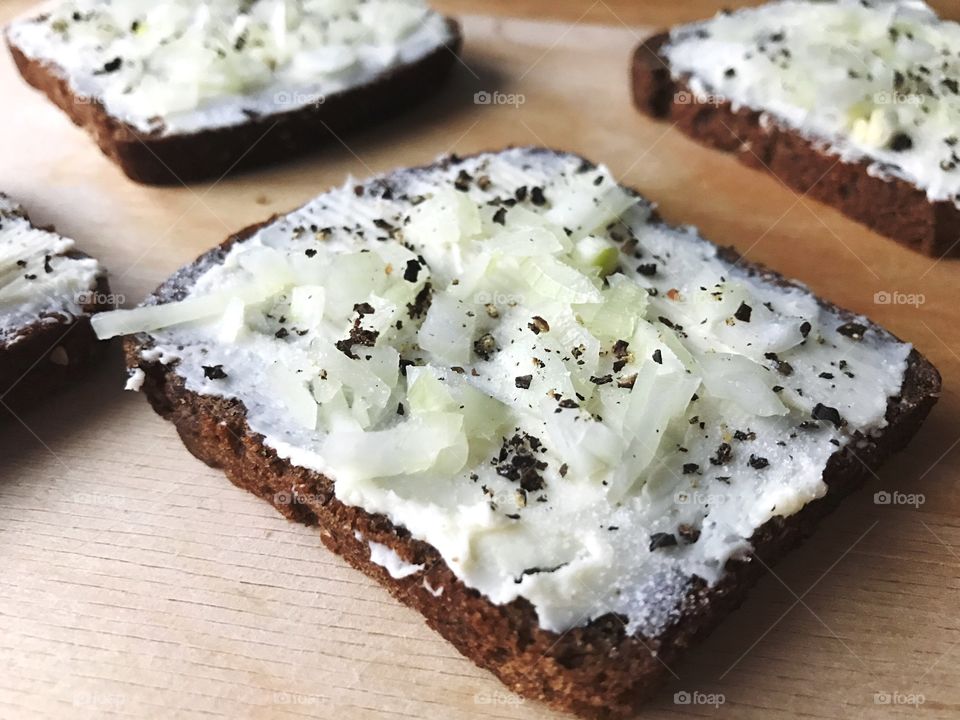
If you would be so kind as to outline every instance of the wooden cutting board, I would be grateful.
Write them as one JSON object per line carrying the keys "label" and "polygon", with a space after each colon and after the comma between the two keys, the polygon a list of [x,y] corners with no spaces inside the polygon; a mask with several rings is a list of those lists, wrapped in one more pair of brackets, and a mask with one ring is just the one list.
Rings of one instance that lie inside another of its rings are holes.
{"label": "wooden cutting board", "polygon": [[[347,137],[299,163],[206,185],[159,189],[128,182],[62,114],[20,82],[8,57],[0,57],[0,188],[21,199],[39,223],[52,223],[109,266],[115,290],[133,305],[167,275],[230,233],[344,181],[456,151],[460,154],[512,144],[542,144],[584,153],[657,201],[669,221],[698,224],[707,236],[810,284],[819,295],[869,315],[916,345],[944,371],[944,398],[913,445],[823,524],[819,533],[759,585],[749,600],[689,661],[671,669],[676,676],[644,717],[706,716],[719,718],[912,716],[921,700],[924,717],[956,717],[960,706],[960,572],[960,503],[957,498],[960,364],[959,261],[937,261],[912,254],[721,154],[699,148],[673,129],[639,117],[630,106],[626,77],[629,51],[650,28],[626,27],[612,12],[603,19],[595,2],[591,19],[608,25],[465,17],[465,58],[438,100],[381,130]],[[188,455],[175,434],[135,393],[125,393],[118,346],[107,363],[86,383],[0,428],[0,717],[102,717],[545,718],[561,716],[511,695],[490,674],[479,670],[377,586],[324,549],[316,531],[293,525]],[[875,492],[922,493],[923,504],[876,504]],[[513,104],[474,104],[476,92],[513,94]],[[7,0],[0,11],[4,22],[29,4]]]}

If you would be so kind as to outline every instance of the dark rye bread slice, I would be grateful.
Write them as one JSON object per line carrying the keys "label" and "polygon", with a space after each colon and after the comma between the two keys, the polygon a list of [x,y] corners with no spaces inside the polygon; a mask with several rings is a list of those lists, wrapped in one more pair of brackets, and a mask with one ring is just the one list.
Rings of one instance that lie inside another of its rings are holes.
{"label": "dark rye bread slice", "polygon": [[[858,438],[856,454],[849,447],[832,455],[823,476],[829,493],[788,518],[774,518],[757,530],[751,540],[760,561],[731,561],[723,578],[713,588],[696,579],[678,617],[658,636],[627,635],[623,620],[610,614],[561,634],[540,629],[534,607],[523,598],[500,606],[460,582],[433,547],[412,537],[385,517],[342,504],[335,496],[333,479],[296,466],[278,457],[248,425],[242,402],[188,391],[172,366],[142,356],[153,344],[146,334],[125,337],[126,366],[144,371],[143,389],[156,412],[173,423],[189,451],[208,465],[222,469],[234,484],[264,498],[289,519],[319,527],[324,545],[385,586],[395,598],[423,614],[427,623],[476,664],[493,672],[515,693],[588,718],[630,718],[667,678],[676,662],[743,601],[750,586],[763,574],[764,568],[799,543],[843,496],[860,486],[890,454],[902,448],[913,436],[936,401],[942,383],[936,369],[916,351],[911,352],[901,394],[888,400],[886,417],[890,424],[875,437]],[[223,259],[232,244],[243,241],[273,220],[239,232],[170,278],[146,302],[153,305],[183,299],[200,274]],[[371,559],[368,540],[386,545],[407,562],[424,566],[423,571],[397,580]],[[723,259],[770,283],[788,288],[794,283],[760,266],[743,263],[732,249],[723,251]],[[458,165],[457,157],[443,162]],[[430,590],[444,588],[439,597]]]}
{"label": "dark rye bread slice", "polygon": [[446,19],[452,40],[429,52],[414,62],[396,66],[378,75],[368,82],[326,96],[324,102],[289,111],[253,117],[243,124],[167,136],[143,132],[112,116],[98,99],[78,97],[61,71],[56,67],[25,55],[7,35],[7,43],[17,67],[26,82],[41,91],[75,123],[92,136],[104,154],[117,163],[128,177],[140,183],[161,185],[185,183],[219,178],[228,173],[269,165],[300,156],[331,141],[333,134],[380,124],[436,93],[460,53],[462,42],[459,24],[454,19]]}
{"label": "dark rye bread slice", "polygon": [[[4,410],[20,411],[28,408],[40,397],[47,396],[71,384],[94,366],[102,356],[105,345],[97,339],[89,321],[93,313],[112,309],[114,305],[106,274],[97,278],[96,285],[80,304],[83,313],[76,316],[59,313],[44,313],[19,326],[7,337],[0,337],[0,402]],[[74,251],[65,255],[72,258],[88,258],[86,254]],[[27,214],[21,209],[18,214],[29,222]],[[55,232],[50,226],[39,229]]]}
{"label": "dark rye bread slice", "polygon": [[908,247],[930,256],[960,256],[960,210],[950,201],[930,202],[924,192],[905,180],[894,178],[887,180],[869,175],[867,161],[839,162],[837,156],[825,153],[813,143],[790,128],[762,119],[764,114],[744,107],[737,109],[721,98],[699,98],[684,78],[674,78],[667,59],[660,51],[671,37],[666,32],[651,37],[637,47],[633,55],[631,77],[634,104],[641,111],[655,118],[675,123],[683,132],[704,145],[735,154],[744,164],[773,174],[788,186],[836,208],[871,229]]}

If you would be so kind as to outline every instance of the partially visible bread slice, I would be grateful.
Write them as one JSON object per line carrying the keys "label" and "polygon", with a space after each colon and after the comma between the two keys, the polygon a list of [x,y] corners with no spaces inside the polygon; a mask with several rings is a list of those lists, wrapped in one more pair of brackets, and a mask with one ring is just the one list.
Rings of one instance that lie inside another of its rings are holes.
{"label": "partially visible bread slice", "polygon": [[[641,112],[672,123],[698,142],[736,155],[745,165],[769,172],[791,188],[830,205],[877,232],[923,254],[937,257],[960,255],[960,211],[957,197],[930,199],[927,192],[891,166],[884,169],[884,162],[857,152],[843,160],[830,139],[816,136],[812,131],[802,133],[772,110],[764,109],[762,99],[746,105],[703,80],[673,66],[665,49],[671,44],[671,33],[660,33],[639,44],[632,57],[631,80],[634,103]],[[904,83],[915,81],[910,62],[905,57],[902,62],[891,61],[891,67],[898,67],[887,91],[879,91],[873,117],[867,112],[866,129],[881,123],[885,112],[896,112],[896,98],[903,98],[900,107],[909,107],[909,99],[926,97],[925,102],[933,102],[936,96],[911,95]],[[930,173],[939,172],[937,165],[958,167],[950,158],[952,153],[948,137],[935,139],[944,152],[930,160]],[[699,31],[706,42],[710,33],[709,22],[675,29],[677,36],[695,43]],[[958,75],[956,69],[947,71],[946,84],[955,87]],[[885,142],[908,144],[908,135],[893,135]],[[823,71],[831,77],[846,70],[842,65]],[[719,69],[736,79],[737,68]],[[749,51],[761,62],[762,53],[751,46]],[[851,74],[866,72],[858,64],[850,69]],[[779,51],[775,41],[769,42],[769,52]],[[747,19],[751,11],[746,9],[736,16]],[[817,84],[816,73],[811,69],[810,83]],[[772,14],[778,7],[774,4],[764,9]],[[892,20],[891,33],[896,33],[897,19]],[[859,98],[852,96],[847,101],[853,105]],[[809,7],[832,8],[826,3]],[[823,48],[833,41],[825,36]],[[947,178],[956,171],[944,170]],[[817,104],[830,102],[820,97]],[[756,42],[764,48],[760,35]]]}
{"label": "partially visible bread slice", "polygon": [[[498,604],[462,581],[438,550],[386,516],[344,502],[335,478],[293,463],[276,450],[277,441],[251,429],[249,410],[239,398],[221,396],[215,384],[236,375],[222,346],[212,341],[200,350],[204,368],[199,380],[192,369],[178,368],[177,346],[148,332],[125,338],[127,365],[156,411],[174,424],[188,450],[210,466],[222,468],[233,483],[267,500],[289,519],[319,526],[323,543],[385,586],[396,598],[422,613],[428,623],[477,664],[492,671],[516,693],[589,718],[631,718],[669,675],[669,669],[741,601],[766,567],[798,543],[842,497],[856,488],[892,453],[902,448],[918,429],[938,397],[941,377],[927,360],[872,323],[822,301],[814,301],[810,311],[821,316],[823,330],[800,327],[816,343],[831,345],[835,323],[850,344],[866,337],[904,357],[902,380],[889,398],[876,397],[886,409],[884,427],[868,434],[855,433],[850,442],[830,455],[822,473],[826,493],[791,514],[774,516],[753,531],[747,555],[729,560],[716,583],[695,577],[654,632],[628,629],[630,619],[615,612],[574,622],[563,632],[547,629],[534,604],[524,597]],[[520,149],[462,159],[449,158],[434,166],[402,171],[324,195],[302,210],[241,231],[169,279],[144,304],[161,306],[188,298],[207,273],[223,265],[231,252],[252,238],[291,237],[301,266],[317,253],[312,234],[340,244],[361,225],[372,242],[390,242],[385,234],[414,233],[385,209],[395,203],[420,203],[424,187],[457,186],[463,193],[480,187],[497,219],[509,223],[511,210],[519,204],[528,218],[539,207],[561,202],[557,187],[529,183],[551,177],[582,178],[584,187],[609,183],[606,171],[574,156],[540,149]],[[657,285],[668,268],[689,250],[727,274],[771,292],[775,305],[810,296],[802,287],[766,269],[741,261],[732,250],[720,250],[693,234],[669,228],[640,206],[625,224],[612,223],[604,230],[623,244],[622,266],[641,262],[640,275]],[[525,299],[503,293],[477,299],[491,316],[509,312],[509,305]],[[702,476],[702,493],[721,493],[730,477],[712,477],[709,464],[682,477]],[[839,417],[820,408],[796,432],[821,432]],[[746,445],[734,449],[718,450],[717,464],[726,468],[729,453],[740,453],[730,476],[746,472]],[[663,536],[651,536],[650,553],[679,550],[697,538],[691,534],[671,548]],[[668,579],[659,587],[639,589],[654,601],[672,603]],[[774,354],[770,362],[795,385],[801,372]],[[342,219],[343,227],[310,227],[310,219],[329,212]],[[524,338],[557,331],[535,316]],[[737,322],[759,322],[760,307],[737,310]],[[681,301],[683,290],[658,293],[664,304]],[[733,434],[732,444],[749,443],[751,432]],[[685,330],[663,316],[658,321],[682,335]],[[664,461],[688,455],[664,447]],[[402,274],[418,275],[426,265],[419,261]],[[653,363],[666,363],[668,350],[654,353]],[[833,368],[838,374],[858,369],[843,362]],[[626,363],[633,363],[624,346],[614,347]],[[629,533],[646,532],[634,527],[600,529]],[[276,338],[295,338],[296,326]],[[751,454],[750,467],[765,467]],[[269,377],[267,370],[256,375],[258,383]],[[530,386],[530,379],[517,377],[518,385]],[[354,348],[362,355],[363,336]],[[552,474],[549,483],[564,482]],[[841,352],[855,352],[853,343]],[[533,567],[530,572],[555,572]],[[584,518],[582,532],[591,531]]]}
{"label": "partially visible bread slice", "polygon": [[103,344],[97,340],[90,325],[90,314],[114,307],[105,272],[95,260],[73,249],[73,242],[56,234],[51,230],[33,226],[23,209],[0,193],[0,345],[0,403],[7,407],[19,409],[72,382],[98,358]]}
{"label": "partially visible bread slice", "polygon": [[[345,78],[320,76],[299,84],[273,82],[253,86],[246,94],[200,97],[197,108],[154,117],[124,116],[114,112],[100,85],[124,64],[120,55],[103,63],[104,53],[121,53],[124,48],[98,47],[97,52],[65,67],[59,53],[71,53],[66,43],[49,45],[45,33],[51,24],[65,23],[61,37],[69,38],[70,25],[96,21],[98,12],[111,12],[109,4],[91,15],[86,11],[70,16],[71,2],[62,3],[56,20],[49,13],[8,26],[5,38],[23,79],[39,90],[93,137],[102,151],[134,181],[150,184],[173,184],[219,178],[227,173],[271,164],[294,158],[332,141],[332,135],[389,121],[394,115],[435,94],[457,58],[462,42],[458,23],[429,11],[426,16],[439,29],[416,47],[406,47],[402,39],[391,57],[388,46],[368,48],[371,57],[384,52],[383,60],[371,59],[361,70],[349,71]],[[204,9],[194,3],[162,0],[154,12],[143,15],[121,34],[121,41],[138,35],[152,22],[165,23],[162,13],[196,5],[198,14]],[[241,34],[221,51],[222,57],[249,52]],[[234,27],[243,27],[257,11],[249,9],[240,13]],[[302,21],[305,27],[323,25],[313,16]],[[134,77],[128,80],[133,88],[143,81]],[[393,16],[386,13],[381,22],[389,24]],[[152,61],[149,56],[140,60],[146,68]],[[272,66],[266,58],[260,72]],[[308,52],[303,53],[302,63],[310,62]],[[203,70],[199,67],[194,71],[202,81]],[[221,37],[210,37],[210,48]],[[181,62],[190,63],[186,53]]]}

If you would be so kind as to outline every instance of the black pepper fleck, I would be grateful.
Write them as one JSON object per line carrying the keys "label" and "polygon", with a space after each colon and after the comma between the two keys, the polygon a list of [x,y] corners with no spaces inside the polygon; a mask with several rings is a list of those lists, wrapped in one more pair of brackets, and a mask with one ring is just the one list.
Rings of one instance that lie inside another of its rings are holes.
{"label": "black pepper fleck", "polygon": [[823,420],[831,423],[838,428],[842,426],[844,422],[838,410],[835,408],[817,402],[812,412],[812,417],[818,420]]}
{"label": "black pepper fleck", "polygon": [[665,533],[659,532],[651,534],[649,546],[650,551],[668,547],[675,546],[678,544],[676,537],[671,533]]}
{"label": "black pepper fleck", "polygon": [[405,280],[412,283],[417,281],[422,266],[417,259],[410,259],[407,263],[403,276]]}
{"label": "black pepper fleck", "polygon": [[889,144],[889,149],[895,152],[903,152],[909,150],[913,147],[913,140],[906,132],[899,132],[893,136]]}
{"label": "black pepper fleck", "polygon": [[709,459],[711,464],[719,466],[728,463],[732,456],[732,448],[730,444],[724,442],[720,444],[714,456]]}
{"label": "black pepper fleck", "polygon": [[657,269],[657,265],[654,263],[645,263],[637,266],[637,272],[642,275],[647,277],[651,277],[656,275]]}
{"label": "black pepper fleck", "polygon": [[212,366],[202,366],[203,373],[205,378],[211,380],[226,379],[227,375],[223,369],[222,365],[214,365]]}
{"label": "black pepper fleck", "polygon": [[857,341],[861,340],[867,331],[867,327],[863,324],[852,322],[847,322],[837,328],[838,333],[844,336]]}

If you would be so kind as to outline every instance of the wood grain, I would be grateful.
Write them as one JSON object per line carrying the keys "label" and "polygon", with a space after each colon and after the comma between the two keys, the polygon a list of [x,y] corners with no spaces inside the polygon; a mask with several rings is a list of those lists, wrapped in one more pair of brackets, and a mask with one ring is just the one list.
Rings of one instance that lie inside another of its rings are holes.
{"label": "wood grain", "polygon": [[[960,504],[955,491],[958,474],[960,343],[955,296],[960,265],[915,256],[722,154],[701,149],[672,129],[641,118],[630,107],[626,79],[628,51],[650,28],[715,10],[713,2],[483,3],[483,11],[524,13],[533,20],[466,17],[466,59],[438,101],[386,129],[354,135],[299,163],[210,185],[159,189],[130,184],[65,117],[20,83],[7,57],[0,58],[0,89],[8,110],[0,115],[0,188],[21,198],[39,222],[55,223],[109,265],[115,289],[134,304],[169,273],[238,228],[298,204],[345,178],[431,160],[439,154],[538,142],[587,154],[659,202],[668,220],[699,224],[707,236],[809,283],[817,293],[868,315],[919,346],[944,372],[945,395],[918,439],[872,485],[845,504],[809,543],[780,566],[689,662],[673,669],[678,678],[649,709],[648,717],[811,718],[916,716],[914,705],[876,703],[877,692],[922,695],[924,717],[956,717],[960,708],[960,623],[955,608],[960,579]],[[118,352],[108,364],[66,395],[2,426],[0,447],[0,717],[368,718],[521,719],[560,717],[511,695],[423,626],[420,618],[323,549],[315,532],[290,524],[187,454],[175,434],[136,394],[123,394]],[[917,506],[875,504],[874,493],[884,490],[925,495]],[[679,692],[722,693],[720,706],[674,703]],[[474,105],[479,90],[523,96],[517,105]],[[874,302],[881,292],[915,294],[916,304]],[[28,2],[13,0],[0,7],[0,21],[26,9]],[[448,1],[445,6],[476,11],[480,4]],[[611,7],[630,27],[599,12]],[[572,24],[580,7],[590,10],[583,22]]]}

